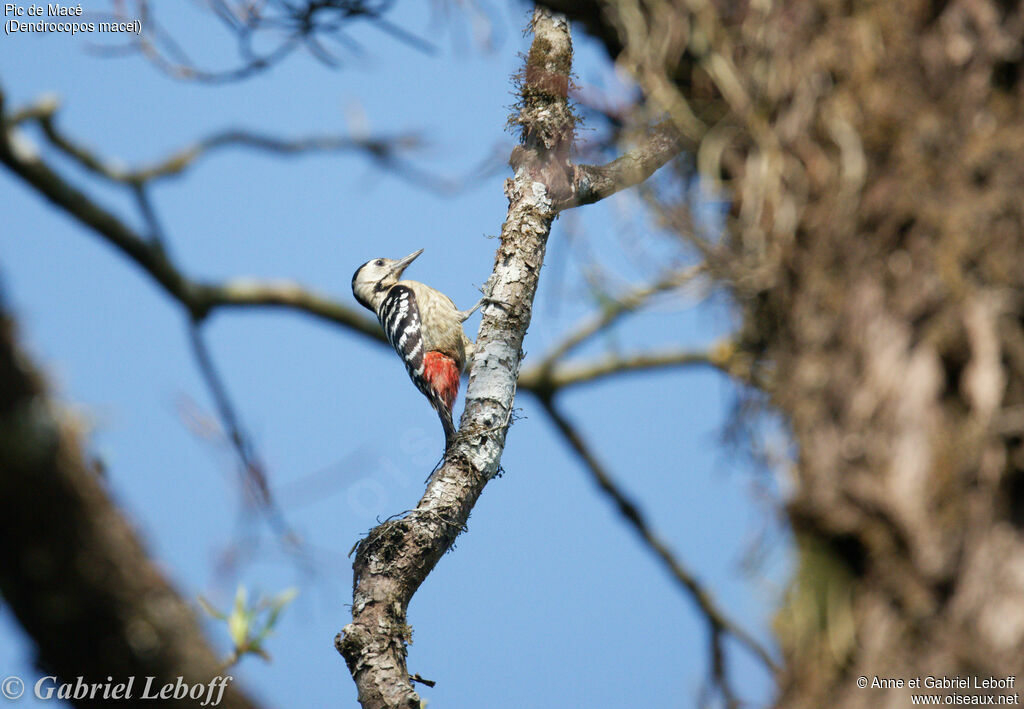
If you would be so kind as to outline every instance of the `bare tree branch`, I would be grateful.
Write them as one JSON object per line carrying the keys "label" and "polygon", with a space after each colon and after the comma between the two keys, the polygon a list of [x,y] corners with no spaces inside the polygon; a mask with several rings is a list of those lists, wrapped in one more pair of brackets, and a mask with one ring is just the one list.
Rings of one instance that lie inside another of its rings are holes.
{"label": "bare tree branch", "polygon": [[571,189],[571,194],[557,201],[556,206],[560,211],[596,202],[617,192],[645,181],[648,177],[687,147],[696,145],[685,139],[672,121],[665,121],[650,129],[643,138],[640,146],[628,151],[613,161],[604,165],[574,165]]}
{"label": "bare tree branch", "polygon": [[148,184],[144,183],[135,183],[131,187],[138,208],[149,229],[149,242],[166,252],[168,246],[165,232],[159,219],[149,193]]}
{"label": "bare tree branch", "polygon": [[661,352],[645,352],[628,355],[612,355],[592,361],[564,364],[551,368],[533,367],[521,374],[519,380],[520,388],[542,395],[621,373],[701,365],[712,367],[747,383],[754,384],[746,358],[738,357],[732,342],[723,342],[707,350],[672,350]]}
{"label": "bare tree branch", "polygon": [[189,323],[189,338],[198,367],[210,393],[219,416],[225,429],[225,435],[236,452],[243,470],[243,479],[248,497],[261,508],[272,508],[272,499],[264,467],[255,451],[250,438],[244,431],[239,417],[232,403],[226,387],[215,365],[198,324]]}
{"label": "bare tree branch", "polygon": [[487,482],[497,473],[511,414],[523,339],[528,326],[550,226],[556,214],[550,195],[551,186],[539,178],[556,178],[573,137],[574,120],[566,98],[573,55],[567,22],[538,9],[533,20],[534,39],[522,73],[520,113],[513,120],[522,127],[522,149],[514,177],[506,182],[509,208],[489,285],[491,296],[506,305],[486,305],[472,363],[461,427],[440,468],[431,475],[423,498],[407,516],[380,524],[359,544],[354,565],[353,620],[335,640],[355,680],[364,709],[387,707],[418,709],[421,703],[408,677],[405,646],[410,636],[405,614],[413,594],[465,526],[471,510]]}
{"label": "bare tree branch", "polygon": [[285,280],[275,281],[262,281],[254,279],[235,278],[220,284],[198,284],[199,297],[195,301],[200,313],[208,313],[220,308],[276,307],[304,313],[347,329],[379,344],[386,345],[386,339],[378,323],[359,314],[354,309],[304,288],[299,284]]}
{"label": "bare tree branch", "polygon": [[549,369],[565,356],[596,335],[606,330],[623,316],[638,309],[648,303],[653,296],[675,289],[691,281],[705,271],[702,264],[685,269],[671,272],[650,285],[642,287],[603,303],[601,312],[593,316],[589,316],[543,358],[531,371]]}
{"label": "bare tree branch", "polygon": [[[219,84],[244,80],[270,69],[296,50],[304,47],[318,60],[332,68],[340,65],[341,61],[325,48],[320,38],[337,39],[342,47],[359,47],[344,34],[343,29],[354,22],[363,21],[420,52],[433,53],[436,49],[430,42],[387,20],[385,14],[393,4],[393,0],[310,0],[306,2],[293,2],[289,0],[267,0],[263,2],[220,0],[208,3],[213,14],[235,38],[242,63],[230,69],[212,70],[201,68],[193,62],[181,45],[158,21],[148,0],[134,0],[134,14],[129,15],[123,5],[116,6],[112,17],[122,20],[140,19],[144,32],[128,45],[116,47],[117,51],[134,50],[146,57],[160,70],[177,79]],[[273,37],[277,44],[261,52],[253,48],[257,38]]]}
{"label": "bare tree branch", "polygon": [[294,156],[322,153],[357,152],[369,158],[383,170],[416,186],[440,194],[449,195],[476,184],[479,174],[488,170],[492,161],[487,159],[471,172],[471,177],[453,178],[436,175],[415,165],[405,158],[404,154],[422,147],[425,142],[414,133],[364,137],[329,135],[318,135],[286,139],[245,129],[231,128],[213,133],[150,164],[137,167],[127,167],[103,158],[60,131],[55,121],[59,103],[54,97],[47,97],[14,112],[7,122],[10,127],[31,121],[37,123],[48,141],[65,155],[87,170],[109,181],[131,186],[180,175],[204,156],[225,148],[238,147],[253,149],[282,156]]}
{"label": "bare tree branch", "polygon": [[521,373],[518,382],[519,387],[542,398],[548,397],[565,388],[590,382],[620,373],[647,371],[657,369],[704,365],[715,368],[749,385],[764,387],[763,375],[756,376],[752,370],[750,357],[738,351],[731,341],[723,341],[705,350],[676,349],[657,352],[641,352],[629,354],[610,354],[604,357],[580,362],[563,362],[565,356],[618,321],[621,317],[642,307],[658,294],[671,290],[691,281],[705,270],[704,264],[700,264],[686,269],[672,272],[648,286],[637,288],[605,305],[601,312],[587,318],[537,363]]}
{"label": "bare tree branch", "polygon": [[[267,514],[278,533],[293,541],[298,538],[289,529],[271,493],[265,468],[250,438],[244,431],[243,425],[201,332],[202,322],[190,319],[188,330],[194,356],[201,375],[205,382],[221,421],[225,436],[237,455],[240,466],[242,487],[246,494],[243,499],[256,505],[258,509]],[[166,253],[166,240],[161,222],[148,194],[148,183],[138,182],[132,185],[132,191],[150,231],[149,243]]]}
{"label": "bare tree branch", "polygon": [[[0,134],[0,161],[36,191],[116,248],[142,268],[173,298],[187,310],[193,319],[201,321],[217,308],[276,307],[296,310],[345,327],[377,342],[384,343],[385,339],[377,323],[364,317],[351,308],[309,291],[291,282],[264,282],[246,279],[237,279],[218,284],[194,281],[185,276],[171,260],[160,243],[147,240],[118,218],[72,185],[45,163],[16,133],[16,129],[4,117]],[[3,93],[0,91],[0,117],[3,117]]]}
{"label": "bare tree branch", "polygon": [[585,443],[577,430],[559,410],[552,398],[541,398],[541,404],[559,431],[582,461],[601,490],[616,504],[620,513],[634,529],[647,547],[654,552],[680,585],[691,597],[708,623],[712,644],[711,663],[716,679],[724,689],[728,687],[728,679],[725,673],[721,640],[723,634],[731,635],[764,664],[767,669],[774,674],[779,670],[770,654],[757,640],[724,614],[710,593],[701,585],[692,572],[685,568],[662,539],[655,534],[639,509],[620,489],[611,476]]}

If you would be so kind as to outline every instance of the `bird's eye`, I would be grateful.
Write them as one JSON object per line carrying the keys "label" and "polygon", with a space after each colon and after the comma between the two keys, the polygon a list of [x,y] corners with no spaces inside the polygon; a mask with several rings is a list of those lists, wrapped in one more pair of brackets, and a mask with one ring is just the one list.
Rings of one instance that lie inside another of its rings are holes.
{"label": "bird's eye", "polygon": [[382,259],[378,259],[374,262],[376,266],[380,267],[384,266],[384,260]]}

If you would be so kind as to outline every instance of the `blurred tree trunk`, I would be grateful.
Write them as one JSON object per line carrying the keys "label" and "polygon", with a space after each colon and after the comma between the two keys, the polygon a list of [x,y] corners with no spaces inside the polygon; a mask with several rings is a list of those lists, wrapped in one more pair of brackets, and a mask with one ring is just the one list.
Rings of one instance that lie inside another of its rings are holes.
{"label": "blurred tree trunk", "polygon": [[[37,669],[64,684],[122,684],[134,677],[131,705],[142,695],[147,676],[153,679],[151,694],[179,680],[191,686],[231,674],[205,640],[194,613],[147,554],[134,529],[110,499],[99,465],[84,452],[77,421],[63,410],[20,345],[16,325],[0,299],[0,551],[0,591],[3,601],[35,644]],[[251,709],[257,706],[230,678],[218,707],[233,709]],[[102,687],[95,695],[67,700],[76,707],[110,707],[120,703],[102,697]],[[158,701],[161,707],[196,707],[199,702],[186,696]],[[36,681],[25,678],[28,695]],[[56,689],[56,682],[42,688]]]}
{"label": "blurred tree trunk", "polygon": [[726,235],[710,249],[714,269],[735,295],[744,316],[741,344],[758,358],[772,403],[785,415],[798,451],[788,512],[798,543],[798,567],[776,626],[785,661],[777,703],[785,707],[907,707],[909,690],[861,690],[857,677],[1024,676],[1024,110],[1022,55],[1024,11],[1020,2],[977,0],[882,2],[706,2],[651,2],[547,3],[582,21],[638,77],[650,101],[680,120],[697,117],[698,162],[705,177],[720,178],[733,204]]}
{"label": "blurred tree trunk", "polygon": [[[788,666],[780,703],[786,706],[820,706],[829,698],[845,706],[906,706],[907,693],[860,690],[856,677],[1024,676],[1024,539],[1021,534],[1024,413],[1024,134],[1020,43],[1024,22],[1020,4],[983,1],[863,3],[844,13],[845,3],[794,3],[775,63],[787,87],[772,100],[779,108],[773,127],[787,156],[777,158],[782,176],[776,209],[795,206],[795,228],[765,239],[765,249],[774,250],[771,281],[747,300],[747,327],[777,370],[773,399],[787,415],[800,451],[790,517],[801,544],[800,569],[778,627]],[[748,224],[736,240],[745,247],[756,228]]]}

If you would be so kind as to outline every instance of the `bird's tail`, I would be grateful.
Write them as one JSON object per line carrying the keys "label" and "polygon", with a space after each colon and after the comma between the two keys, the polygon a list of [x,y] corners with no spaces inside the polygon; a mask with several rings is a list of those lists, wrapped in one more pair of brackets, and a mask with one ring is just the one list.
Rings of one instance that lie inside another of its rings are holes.
{"label": "bird's tail", "polygon": [[442,407],[437,410],[444,430],[445,440],[445,449],[447,450],[450,446],[456,433],[456,429],[453,420],[452,412]]}

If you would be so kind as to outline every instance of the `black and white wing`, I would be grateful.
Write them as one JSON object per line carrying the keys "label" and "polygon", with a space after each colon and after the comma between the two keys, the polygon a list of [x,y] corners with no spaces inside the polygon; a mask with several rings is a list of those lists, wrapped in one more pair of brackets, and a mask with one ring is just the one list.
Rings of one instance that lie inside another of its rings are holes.
{"label": "black and white wing", "polygon": [[404,285],[396,285],[390,289],[381,304],[378,314],[379,319],[389,342],[402,359],[412,379],[419,386],[419,380],[422,376],[424,351],[420,315],[414,292]]}

